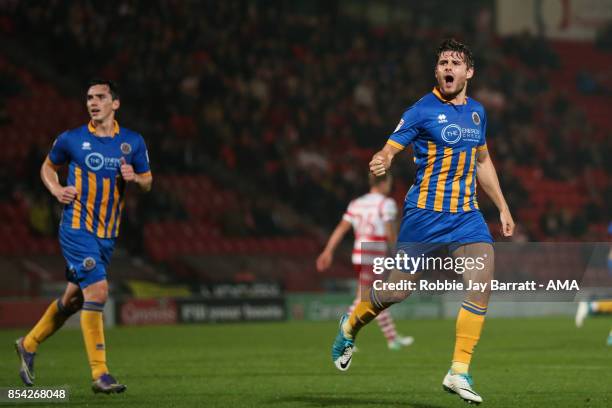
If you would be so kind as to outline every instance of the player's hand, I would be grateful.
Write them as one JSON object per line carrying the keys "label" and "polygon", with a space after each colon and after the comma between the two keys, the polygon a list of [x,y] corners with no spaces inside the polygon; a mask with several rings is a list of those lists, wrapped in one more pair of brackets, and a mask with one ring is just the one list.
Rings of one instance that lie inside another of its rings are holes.
{"label": "player's hand", "polygon": [[387,159],[383,155],[379,154],[375,154],[369,164],[369,168],[371,173],[377,176],[381,176],[386,173],[387,165]]}
{"label": "player's hand", "polygon": [[74,186],[65,186],[67,187],[62,187],[57,190],[54,195],[58,201],[62,204],[69,204],[73,202],[76,198],[78,193]]}
{"label": "player's hand", "polygon": [[328,269],[332,263],[333,259],[333,254],[329,252],[323,251],[319,256],[316,261],[316,267],[318,272],[322,272]]}
{"label": "player's hand", "polygon": [[510,237],[514,234],[515,224],[509,210],[505,209],[500,212],[500,216],[501,226],[503,236]]}
{"label": "player's hand", "polygon": [[126,181],[134,181],[136,177],[134,170],[132,165],[128,164],[127,163],[124,157],[121,157],[120,161],[121,163],[120,170],[122,178]]}

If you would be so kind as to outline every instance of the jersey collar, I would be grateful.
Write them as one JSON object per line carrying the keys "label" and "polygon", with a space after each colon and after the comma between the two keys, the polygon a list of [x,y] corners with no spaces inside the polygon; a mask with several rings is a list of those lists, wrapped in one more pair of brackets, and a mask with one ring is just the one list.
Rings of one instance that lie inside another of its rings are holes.
{"label": "jersey collar", "polygon": [[[93,121],[90,121],[87,126],[89,132],[95,135],[95,129],[96,129]],[[119,133],[119,125],[117,121],[115,119],[114,124],[113,133],[112,137]]]}
{"label": "jersey collar", "polygon": [[[449,99],[444,98],[444,97],[441,93],[437,87],[434,87],[432,91],[433,94],[442,102],[448,104],[452,104]],[[463,105],[467,105],[468,98],[466,95],[465,100],[465,101]]]}

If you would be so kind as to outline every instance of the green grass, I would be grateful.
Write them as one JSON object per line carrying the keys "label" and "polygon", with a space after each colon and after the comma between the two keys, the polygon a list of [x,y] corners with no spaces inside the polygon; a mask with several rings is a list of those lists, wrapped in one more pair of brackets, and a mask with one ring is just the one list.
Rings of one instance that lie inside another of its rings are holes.
{"label": "green grass", "polygon": [[[360,351],[355,355],[350,372],[342,373],[333,368],[330,357],[330,346],[337,329],[334,323],[311,323],[307,322],[131,328],[115,328],[106,332],[109,363],[112,373],[130,388],[122,395],[93,395],[90,390],[89,372],[80,332],[76,330],[62,330],[41,347],[36,363],[37,386],[69,385],[71,391],[70,406],[108,407],[197,407],[412,407],[417,408],[464,407],[465,403],[441,390],[441,381],[448,368],[454,341],[454,322],[449,320],[398,321],[400,332],[415,335],[416,341],[410,348],[397,352],[388,351],[376,324],[369,326],[360,334],[358,344]],[[487,407],[612,407],[612,348],[605,346],[605,338],[612,322],[604,318],[588,320],[584,328],[576,330],[571,319],[488,319],[472,365],[477,391],[483,395]],[[0,334],[0,386],[20,387],[12,342],[23,332],[5,329]]]}

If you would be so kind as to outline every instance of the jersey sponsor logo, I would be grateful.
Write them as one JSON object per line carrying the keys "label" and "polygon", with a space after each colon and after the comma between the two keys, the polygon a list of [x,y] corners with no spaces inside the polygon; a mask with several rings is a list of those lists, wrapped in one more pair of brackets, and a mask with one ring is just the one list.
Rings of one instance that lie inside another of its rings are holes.
{"label": "jersey sponsor logo", "polygon": [[92,152],[85,157],[85,163],[89,169],[93,171],[97,171],[103,168],[103,167],[108,170],[114,170],[119,168],[121,164],[121,158],[105,157],[101,154],[96,152]]}
{"label": "jersey sponsor logo", "polygon": [[91,146],[90,142],[84,141],[86,142],[83,142],[82,146],[82,150],[91,150]]}
{"label": "jersey sponsor logo", "polygon": [[442,129],[441,134],[442,139],[446,142],[450,144],[454,144],[458,142],[462,139],[469,142],[480,142],[480,130],[473,128],[463,128],[456,124],[449,124]]}
{"label": "jersey sponsor logo", "polygon": [[90,271],[94,269],[96,265],[96,262],[94,258],[92,257],[86,257],[83,261],[83,267],[86,271]]}
{"label": "jersey sponsor logo", "polygon": [[397,126],[394,131],[394,133],[396,132],[403,126],[404,122],[403,117],[399,122]]}
{"label": "jersey sponsor logo", "polygon": [[445,114],[440,114],[437,117],[439,125],[440,124],[445,123],[449,122],[448,121]]}
{"label": "jersey sponsor logo", "polygon": [[476,112],[472,112],[472,119],[474,124],[478,126],[481,122],[481,120],[479,114]]}
{"label": "jersey sponsor logo", "polygon": [[127,155],[127,154],[131,153],[132,149],[131,145],[129,143],[125,143],[125,142],[121,144],[120,147],[122,153]]}
{"label": "jersey sponsor logo", "polygon": [[462,130],[460,126],[455,124],[449,124],[442,129],[441,134],[442,139],[446,142],[450,144],[454,144],[458,142],[461,138]]}
{"label": "jersey sponsor logo", "polygon": [[99,153],[95,152],[88,154],[85,158],[85,164],[93,171],[97,171],[101,169],[104,165],[104,156]]}

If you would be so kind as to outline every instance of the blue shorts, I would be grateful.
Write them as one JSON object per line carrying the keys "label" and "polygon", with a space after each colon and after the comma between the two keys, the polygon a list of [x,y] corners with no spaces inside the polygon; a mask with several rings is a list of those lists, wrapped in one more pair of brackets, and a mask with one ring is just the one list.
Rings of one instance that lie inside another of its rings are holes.
{"label": "blue shorts", "polygon": [[60,226],[59,233],[59,239],[62,252],[67,264],[66,275],[68,281],[78,285],[83,289],[92,284],[106,279],[106,269],[110,263],[110,259],[114,249],[115,242],[115,238],[106,239],[96,237],[95,235],[85,231],[73,229],[65,226]]}
{"label": "blue shorts", "polygon": [[470,243],[494,243],[486,223],[480,211],[473,211],[457,213],[440,212],[412,207],[404,209],[402,220],[398,237],[397,250],[405,252],[410,256],[417,256],[435,252],[442,248],[447,248],[451,252],[462,245]]}
{"label": "blue shorts", "polygon": [[493,239],[490,233],[487,225],[480,211],[473,211],[457,213],[440,212],[412,207],[404,209],[402,220],[398,237],[398,242],[463,244],[468,243],[482,242],[493,243]]}

